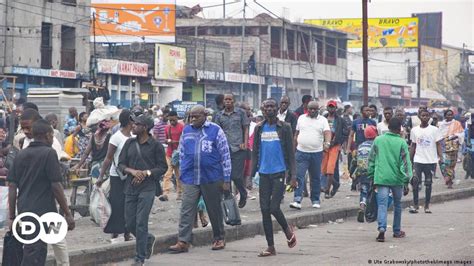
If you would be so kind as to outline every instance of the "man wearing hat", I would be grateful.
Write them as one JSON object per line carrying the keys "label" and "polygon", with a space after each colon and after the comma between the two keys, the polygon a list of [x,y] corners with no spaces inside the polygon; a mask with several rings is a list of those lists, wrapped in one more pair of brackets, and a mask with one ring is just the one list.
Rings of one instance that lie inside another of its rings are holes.
{"label": "man wearing hat", "polygon": [[[339,186],[339,174],[335,175],[335,171],[339,171],[337,164],[341,147],[344,141],[344,133],[345,123],[343,119],[337,114],[337,103],[334,99],[327,102],[327,110],[328,112],[326,116],[331,132],[331,138],[328,150],[323,153],[322,169],[322,173],[327,177],[327,186],[325,189],[325,197],[326,199],[330,198],[335,195]],[[337,175],[337,180],[334,179]],[[333,188],[331,191],[331,185]]]}
{"label": "man wearing hat", "polygon": [[132,129],[132,133],[137,137],[128,139],[125,143],[119,158],[119,162],[118,166],[119,170],[128,175],[125,184],[125,210],[126,228],[136,237],[136,248],[135,263],[142,263],[152,255],[155,241],[155,237],[148,233],[148,224],[149,216],[155,197],[157,181],[167,170],[168,166],[165,157],[164,147],[149,134],[154,125],[153,119],[149,115],[142,114],[138,116],[132,115],[131,119],[134,123]]}

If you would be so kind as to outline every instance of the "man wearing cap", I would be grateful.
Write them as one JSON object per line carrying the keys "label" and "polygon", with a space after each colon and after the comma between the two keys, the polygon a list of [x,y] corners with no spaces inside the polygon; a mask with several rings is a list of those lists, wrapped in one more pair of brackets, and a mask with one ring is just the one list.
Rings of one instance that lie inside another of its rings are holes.
{"label": "man wearing cap", "polygon": [[[330,198],[335,195],[339,186],[339,180],[334,179],[335,175],[335,171],[339,171],[337,164],[341,147],[344,141],[344,136],[343,132],[345,127],[344,121],[337,113],[337,102],[333,100],[329,100],[327,104],[328,113],[326,117],[331,131],[331,136],[330,140],[329,149],[323,153],[322,169],[322,173],[327,176],[327,186],[325,189],[325,197],[326,199]],[[331,191],[331,185],[334,188]],[[337,175],[337,179],[339,179],[339,175]]]}
{"label": "man wearing cap", "polygon": [[148,233],[148,224],[149,216],[155,197],[157,183],[156,180],[160,178],[166,172],[168,167],[163,146],[149,134],[154,125],[153,119],[149,115],[143,114],[131,117],[133,122],[132,133],[137,137],[128,139],[125,143],[120,154],[118,169],[128,176],[125,182],[125,217],[127,230],[135,236],[136,240],[136,249],[135,262],[141,264],[153,254],[153,250],[155,239],[153,235]]}
{"label": "man wearing cap", "polygon": [[360,180],[361,186],[360,193],[359,208],[360,208],[358,212],[357,221],[363,223],[368,191],[370,185],[370,181],[368,178],[368,165],[369,155],[373,145],[374,140],[377,136],[377,127],[370,125],[364,129],[364,134],[366,141],[360,144],[357,151],[357,166],[354,172],[355,179]]}

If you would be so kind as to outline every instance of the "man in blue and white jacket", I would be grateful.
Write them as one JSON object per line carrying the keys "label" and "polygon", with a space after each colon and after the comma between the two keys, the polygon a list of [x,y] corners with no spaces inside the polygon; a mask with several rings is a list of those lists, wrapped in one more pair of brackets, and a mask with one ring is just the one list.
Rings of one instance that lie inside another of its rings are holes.
{"label": "man in blue and white jacket", "polygon": [[223,216],[221,205],[223,190],[229,191],[230,187],[231,164],[231,160],[228,143],[224,132],[217,124],[206,121],[205,107],[199,105],[192,108],[190,114],[190,125],[186,125],[181,136],[179,149],[180,155],[180,170],[181,174],[180,178],[183,186],[183,193],[179,225],[178,242],[168,249],[175,253],[187,252],[192,238],[192,231],[197,212],[197,207],[200,195],[202,195],[206,205],[213,231],[213,237],[212,250],[219,250],[225,248]]}

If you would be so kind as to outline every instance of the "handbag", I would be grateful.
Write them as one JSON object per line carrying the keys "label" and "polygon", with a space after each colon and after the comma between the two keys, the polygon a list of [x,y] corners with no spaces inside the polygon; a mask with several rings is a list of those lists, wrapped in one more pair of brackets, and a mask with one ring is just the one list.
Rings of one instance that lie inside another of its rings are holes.
{"label": "handbag", "polygon": [[116,172],[121,180],[123,181],[127,179],[128,175],[125,174],[120,170],[115,162],[115,160],[113,160],[113,163],[116,170]]}
{"label": "handbag", "polygon": [[375,221],[377,220],[378,208],[376,196],[375,186],[374,186],[373,182],[371,182],[368,193],[367,197],[365,213],[365,218],[366,222],[370,223]]}
{"label": "handbag", "polygon": [[221,203],[221,205],[223,212],[224,216],[224,220],[227,225],[235,226],[236,225],[241,225],[241,220],[239,210],[236,203],[235,199],[233,198],[231,194],[227,196],[224,196],[224,198]]}
{"label": "handbag", "polygon": [[3,265],[13,265],[11,266],[21,265],[21,264],[23,257],[23,244],[21,243],[16,239],[11,231],[8,231],[4,237],[3,246],[2,266]]}
{"label": "handbag", "polygon": [[[163,194],[163,189],[162,191],[161,183],[159,178],[156,178],[155,181],[156,185],[155,196],[159,197],[160,196]],[[148,163],[143,157],[141,153],[141,150],[138,143],[138,139],[135,143],[139,158],[149,167],[150,167]]]}

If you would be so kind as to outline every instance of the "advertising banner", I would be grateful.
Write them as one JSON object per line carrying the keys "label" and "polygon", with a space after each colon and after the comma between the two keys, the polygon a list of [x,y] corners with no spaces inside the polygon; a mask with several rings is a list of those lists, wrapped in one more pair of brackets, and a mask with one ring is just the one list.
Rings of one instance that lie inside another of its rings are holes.
{"label": "advertising banner", "polygon": [[133,42],[164,43],[170,43],[175,41],[175,11],[176,9],[175,0],[91,0],[91,17],[95,20],[94,27],[90,26],[93,31],[90,38],[92,43],[94,40],[94,34],[96,42],[111,43],[129,43]]}
{"label": "advertising banner", "polygon": [[420,53],[420,62],[421,60],[420,69],[421,73],[420,78],[420,84],[422,89],[437,91],[444,91],[448,85],[447,80],[447,57],[448,53],[447,50],[444,50],[426,46],[421,46]]}
{"label": "advertising banner", "polygon": [[[418,47],[418,18],[414,17],[406,18],[400,18],[395,17],[391,18],[368,18],[368,47],[373,48],[386,47],[391,48],[404,47],[402,48]],[[308,19],[304,20],[305,23],[323,27],[334,30],[338,30],[358,36],[357,40],[352,40],[348,41],[348,48],[362,48],[362,18],[357,18],[355,19]]]}
{"label": "advertising banner", "polygon": [[392,94],[391,89],[392,91],[392,86],[387,84],[380,84],[379,87],[379,96],[382,97],[391,97]]}
{"label": "advertising banner", "polygon": [[201,101],[196,102],[186,101],[174,101],[171,103],[172,109],[172,110],[177,112],[178,116],[178,117],[183,118],[185,117],[186,112],[196,105],[204,105],[204,102],[199,102]]}
{"label": "advertising banner", "polygon": [[155,47],[155,79],[172,80],[184,80],[186,77],[186,49],[184,48],[173,46],[160,44],[156,44]]}
{"label": "advertising banner", "polygon": [[112,74],[130,76],[135,76],[148,77],[148,64],[144,63],[133,62],[117,60],[109,59],[97,59],[97,65],[98,73]]}

